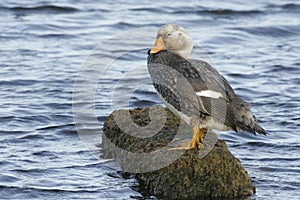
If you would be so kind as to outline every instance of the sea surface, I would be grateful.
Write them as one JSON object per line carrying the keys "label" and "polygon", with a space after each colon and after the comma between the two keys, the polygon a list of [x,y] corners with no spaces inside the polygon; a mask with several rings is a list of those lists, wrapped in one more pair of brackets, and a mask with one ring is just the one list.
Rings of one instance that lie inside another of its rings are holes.
{"label": "sea surface", "polygon": [[[1,0],[0,5],[0,191],[0,199],[144,199],[156,199],[152,196],[145,196],[135,179],[123,176],[117,168],[107,164],[113,162],[101,158],[101,130],[104,120],[114,109],[143,107],[163,104],[154,91],[146,67],[147,50],[154,41],[157,28],[170,22],[184,26],[190,33],[196,44],[194,56],[209,60],[227,79],[242,98],[252,103],[252,109],[261,124],[268,132],[269,136],[257,136],[246,133],[222,132],[219,137],[226,140],[228,147],[235,156],[239,158],[257,187],[257,194],[247,199],[264,200],[300,199],[300,2],[291,0],[263,0],[245,1],[241,0],[217,1],[204,0],[180,1],[140,1],[108,0],[98,1],[80,0],[76,1],[66,0]],[[92,135],[79,134],[80,130],[85,130]]]}

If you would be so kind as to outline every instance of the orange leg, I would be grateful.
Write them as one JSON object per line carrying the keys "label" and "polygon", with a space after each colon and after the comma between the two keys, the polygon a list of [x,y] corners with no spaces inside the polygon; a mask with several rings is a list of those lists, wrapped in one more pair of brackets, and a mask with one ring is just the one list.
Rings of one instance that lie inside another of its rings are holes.
{"label": "orange leg", "polygon": [[201,130],[198,125],[197,125],[193,127],[193,137],[191,145],[190,144],[190,149],[200,149],[203,147],[204,135],[205,132],[207,130],[203,128]]}
{"label": "orange leg", "polygon": [[[190,145],[186,144],[186,143],[179,147],[170,148],[170,150],[180,150],[184,149],[188,150],[193,149],[200,149],[203,147],[204,135],[205,131],[206,133],[206,129],[202,128],[201,130],[198,125],[193,127],[193,134],[192,143],[191,141]],[[186,146],[187,145],[189,146]]]}

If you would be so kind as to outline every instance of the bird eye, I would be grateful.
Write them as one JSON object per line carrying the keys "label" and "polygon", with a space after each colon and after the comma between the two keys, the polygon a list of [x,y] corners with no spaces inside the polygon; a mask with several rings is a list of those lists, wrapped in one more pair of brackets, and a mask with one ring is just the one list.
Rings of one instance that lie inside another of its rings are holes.
{"label": "bird eye", "polygon": [[167,36],[171,36],[171,33],[168,33]]}

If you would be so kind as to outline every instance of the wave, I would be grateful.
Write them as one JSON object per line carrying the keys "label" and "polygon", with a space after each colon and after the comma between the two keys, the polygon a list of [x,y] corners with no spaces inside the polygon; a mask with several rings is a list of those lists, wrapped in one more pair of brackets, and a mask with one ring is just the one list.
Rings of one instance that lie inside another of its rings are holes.
{"label": "wave", "polygon": [[[72,123],[68,123],[70,124],[55,125],[51,125],[37,128],[36,130],[47,130],[56,129],[67,128],[71,127],[72,129],[74,126],[74,124]],[[77,134],[77,132],[75,131],[69,131],[69,133],[73,133]]]}
{"label": "wave", "polygon": [[0,86],[29,86],[37,84],[41,82],[41,81],[30,79],[15,79],[13,80],[6,80],[0,81]]}
{"label": "wave", "polygon": [[201,14],[205,14],[222,15],[246,15],[261,14],[265,12],[258,10],[239,10],[223,9],[213,9],[211,10],[205,10],[199,11],[196,13]]}
{"label": "wave", "polygon": [[53,14],[62,13],[67,13],[79,11],[79,9],[72,7],[71,7],[63,6],[65,7],[53,5],[43,5],[43,6],[25,7],[18,6],[14,7],[1,7],[0,10],[5,11],[9,11],[17,13],[22,13],[26,12],[39,13]]}
{"label": "wave", "polygon": [[249,34],[257,36],[276,37],[274,38],[280,37],[285,38],[287,37],[298,36],[300,31],[300,27],[298,26],[290,26],[284,25],[286,26],[265,26],[261,27],[261,26],[248,27],[232,28],[234,30],[238,30],[243,31]]}
{"label": "wave", "polygon": [[291,3],[287,3],[287,4],[278,5],[272,4],[268,4],[270,5],[266,6],[266,9],[275,9],[279,10],[277,9],[284,11],[295,12],[299,13],[300,9],[300,4]]}

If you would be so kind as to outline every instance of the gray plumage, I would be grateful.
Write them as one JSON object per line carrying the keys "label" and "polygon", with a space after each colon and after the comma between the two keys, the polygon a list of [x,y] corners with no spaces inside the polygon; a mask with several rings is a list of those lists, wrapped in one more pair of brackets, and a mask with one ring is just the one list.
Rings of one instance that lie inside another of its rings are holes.
{"label": "gray plumage", "polygon": [[[200,126],[210,126],[205,128],[214,128],[224,130],[247,131],[253,133],[266,134],[265,130],[259,125],[255,117],[250,110],[250,104],[244,101],[238,97],[226,79],[217,72],[214,68],[204,61],[191,59],[187,59],[166,50],[164,50],[157,53],[149,54],[147,65],[155,88],[160,96],[168,107],[172,107],[172,111],[181,117],[185,116],[185,121],[193,124],[198,123]],[[212,93],[212,96],[207,95],[208,91]],[[219,123],[222,127],[215,125]]]}

